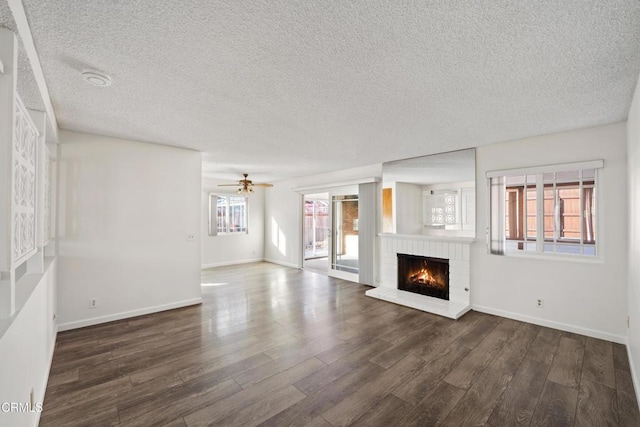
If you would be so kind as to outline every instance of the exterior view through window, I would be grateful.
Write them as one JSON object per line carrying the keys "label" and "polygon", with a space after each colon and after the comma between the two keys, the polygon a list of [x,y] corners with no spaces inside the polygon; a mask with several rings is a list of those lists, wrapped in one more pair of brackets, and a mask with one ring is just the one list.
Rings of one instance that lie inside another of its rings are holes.
{"label": "exterior view through window", "polygon": [[491,232],[490,251],[497,254],[512,253],[529,253],[562,254],[592,256],[596,255],[597,230],[596,183],[596,168],[536,173],[528,173],[490,177],[491,209]]}
{"label": "exterior view through window", "polygon": [[238,196],[217,196],[216,211],[216,226],[218,234],[229,233],[247,233],[247,198]]}

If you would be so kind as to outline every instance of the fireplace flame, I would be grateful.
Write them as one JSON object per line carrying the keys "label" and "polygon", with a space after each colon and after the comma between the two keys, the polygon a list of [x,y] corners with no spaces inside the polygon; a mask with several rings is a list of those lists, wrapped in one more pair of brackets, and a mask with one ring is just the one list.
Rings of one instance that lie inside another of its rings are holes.
{"label": "fireplace flame", "polygon": [[409,280],[413,283],[422,284],[434,287],[440,288],[444,288],[445,284],[438,280],[431,274],[427,268],[423,267],[416,273],[409,276]]}
{"label": "fireplace flame", "polygon": [[419,272],[415,274],[410,276],[410,281],[417,283],[432,285],[436,285],[436,281],[434,277],[430,275],[428,270],[424,268],[422,268]]}

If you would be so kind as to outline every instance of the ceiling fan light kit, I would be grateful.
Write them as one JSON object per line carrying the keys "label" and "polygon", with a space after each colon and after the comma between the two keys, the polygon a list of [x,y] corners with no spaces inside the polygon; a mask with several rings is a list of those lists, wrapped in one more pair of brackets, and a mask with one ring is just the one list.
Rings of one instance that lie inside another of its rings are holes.
{"label": "ceiling fan light kit", "polygon": [[246,196],[248,196],[254,193],[254,189],[251,187],[242,187],[244,188],[240,188],[235,192],[239,195]]}
{"label": "ceiling fan light kit", "polygon": [[261,187],[271,187],[274,185],[267,183],[254,183],[248,179],[248,173],[243,173],[243,179],[239,180],[236,184],[220,184],[217,186],[240,186],[236,191],[237,194],[243,196],[247,197],[254,193],[254,187],[258,186]]}

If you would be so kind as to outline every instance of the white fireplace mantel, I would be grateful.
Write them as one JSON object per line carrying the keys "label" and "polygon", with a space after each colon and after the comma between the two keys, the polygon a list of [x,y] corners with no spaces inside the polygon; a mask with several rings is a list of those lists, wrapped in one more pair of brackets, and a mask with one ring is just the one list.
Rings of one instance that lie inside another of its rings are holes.
{"label": "white fireplace mantel", "polygon": [[443,242],[464,243],[473,243],[476,239],[473,237],[451,236],[445,236],[423,235],[406,234],[384,233],[379,233],[378,236],[382,238],[398,238],[408,240],[430,240]]}
{"label": "white fireplace mantel", "polygon": [[[390,233],[379,234],[381,251],[380,280],[379,287],[367,291],[366,295],[450,318],[457,319],[470,310],[470,245],[476,240],[473,238],[448,236],[402,235]],[[397,253],[448,259],[450,272],[449,279],[449,301],[404,291],[397,289]]]}

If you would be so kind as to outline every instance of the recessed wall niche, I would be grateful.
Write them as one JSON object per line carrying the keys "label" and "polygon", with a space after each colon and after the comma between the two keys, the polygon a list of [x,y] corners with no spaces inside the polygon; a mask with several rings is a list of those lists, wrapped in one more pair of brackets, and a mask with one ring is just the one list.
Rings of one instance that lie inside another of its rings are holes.
{"label": "recessed wall niche", "polygon": [[383,163],[383,233],[410,235],[475,237],[475,149],[462,150]]}

